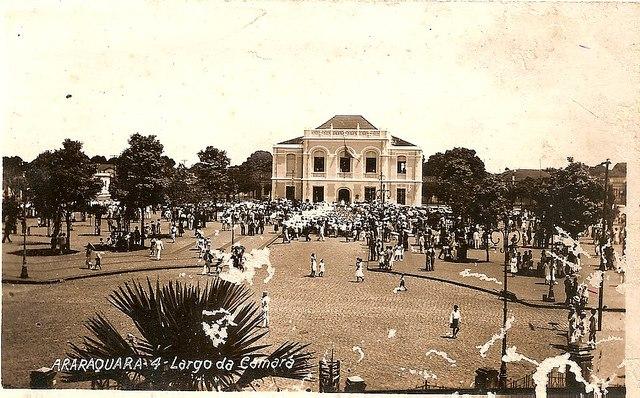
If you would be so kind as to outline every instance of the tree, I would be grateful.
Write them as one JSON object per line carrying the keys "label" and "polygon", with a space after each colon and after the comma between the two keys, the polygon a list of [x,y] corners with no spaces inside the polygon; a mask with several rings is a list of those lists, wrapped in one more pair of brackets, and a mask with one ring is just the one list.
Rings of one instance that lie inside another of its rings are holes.
{"label": "tree", "polygon": [[[513,206],[511,202],[508,200],[509,190],[507,186],[499,176],[491,174],[487,174],[481,182],[476,186],[476,198],[472,203],[470,213],[475,223],[482,225],[484,230],[490,234],[493,229],[497,227],[497,223],[501,219],[505,220]],[[485,242],[486,261],[489,262],[489,247],[488,242]]]}
{"label": "tree", "polygon": [[141,243],[144,247],[144,216],[146,207],[158,205],[163,202],[166,180],[163,175],[169,163],[166,157],[162,157],[163,147],[155,135],[144,136],[137,133],[129,137],[129,145],[115,161],[116,174],[110,185],[110,191],[113,198],[119,201],[126,211],[124,213],[129,221],[132,216],[133,209],[139,209],[141,215],[140,219]]}
{"label": "tree", "polygon": [[435,195],[443,202],[450,206],[454,215],[460,218],[463,222],[467,222],[474,218],[473,212],[478,209],[474,204],[478,189],[483,183],[487,175],[484,164],[475,151],[465,148],[455,148],[444,153],[438,153],[431,155],[425,164],[425,169],[424,173],[426,177],[431,177],[436,190]]}
{"label": "tree", "polygon": [[98,164],[103,164],[107,163],[107,160],[105,156],[101,155],[96,155],[91,158],[91,162]]}
{"label": "tree", "polygon": [[216,203],[221,192],[228,185],[228,177],[227,170],[231,161],[224,150],[220,150],[212,146],[208,146],[203,150],[198,153],[199,162],[193,165],[191,169],[197,177],[199,185],[205,194]]}
{"label": "tree", "polygon": [[[597,178],[590,175],[588,167],[580,162],[572,162],[564,168],[558,169],[549,169],[550,176],[537,182],[535,190],[535,213],[542,221],[543,233],[548,236],[553,234],[556,226],[560,227],[567,231],[573,238],[577,238],[578,234],[582,232],[590,225],[596,224],[602,219],[602,207],[604,196],[604,186]],[[607,218],[614,216],[609,214]]]}
{"label": "tree", "polygon": [[[76,369],[64,371],[63,382],[91,381],[102,387],[115,382],[117,388],[134,390],[198,390],[239,391],[251,386],[252,382],[269,377],[277,377],[301,380],[311,373],[313,354],[307,351],[308,344],[285,342],[269,353],[263,352],[271,345],[259,343],[269,332],[260,328],[261,316],[257,305],[251,299],[251,292],[246,285],[239,285],[217,278],[204,287],[170,282],[162,286],[157,281],[155,288],[147,278],[147,289],[138,281],[121,286],[110,295],[109,300],[113,306],[130,319],[137,329],[139,338],[126,338],[100,313],[85,323],[92,336],[85,337],[83,347],[70,343],[71,351],[67,356],[71,359],[93,361],[100,359],[107,362],[120,358],[131,358],[143,360],[149,365],[131,369],[109,366],[110,370],[99,372]],[[193,365],[181,368],[175,365],[189,362]],[[201,361],[202,366],[196,368],[193,361]],[[215,364],[224,360],[225,366],[219,367]],[[204,361],[209,361],[213,366],[204,366]],[[261,366],[248,367],[252,362]],[[164,364],[175,364],[173,368]],[[270,366],[259,365],[268,362]]]}
{"label": "tree", "polygon": [[3,196],[6,199],[12,196],[18,191],[18,187],[28,164],[22,160],[22,158],[18,156],[10,156],[12,157],[3,156],[2,160],[3,184],[4,191]]}
{"label": "tree", "polygon": [[251,192],[261,195],[263,191],[269,191],[271,184],[273,158],[271,153],[263,150],[258,150],[251,154],[242,164],[242,170],[244,173],[244,179],[241,190],[243,192]]}
{"label": "tree", "polygon": [[[26,179],[30,194],[30,199],[36,209],[44,216],[54,220],[54,237],[59,233],[62,217],[66,222],[66,249],[70,248],[70,236],[72,215],[73,211],[83,211],[87,209],[90,202],[100,190],[102,185],[95,177],[96,167],[82,150],[82,142],[65,139],[61,149],[43,152],[30,164],[26,173]],[[52,239],[52,249],[55,249],[55,239]]]}
{"label": "tree", "polygon": [[198,189],[195,176],[184,164],[181,164],[176,167],[169,170],[167,174],[167,179],[166,194],[168,203],[174,208],[180,206],[191,203],[198,203],[200,196],[198,193]]}

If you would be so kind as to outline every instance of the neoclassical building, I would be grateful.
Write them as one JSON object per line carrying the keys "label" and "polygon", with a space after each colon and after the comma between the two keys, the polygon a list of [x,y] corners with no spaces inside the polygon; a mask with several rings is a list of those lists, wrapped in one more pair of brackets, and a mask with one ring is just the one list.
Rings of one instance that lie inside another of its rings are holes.
{"label": "neoclassical building", "polygon": [[421,206],[422,190],[422,150],[417,146],[392,135],[387,131],[379,130],[363,117],[359,115],[336,115],[315,129],[304,131],[304,135],[273,145],[272,194],[274,198],[284,198],[315,202],[332,202],[336,201],[355,202],[373,201],[377,199],[404,205]]}

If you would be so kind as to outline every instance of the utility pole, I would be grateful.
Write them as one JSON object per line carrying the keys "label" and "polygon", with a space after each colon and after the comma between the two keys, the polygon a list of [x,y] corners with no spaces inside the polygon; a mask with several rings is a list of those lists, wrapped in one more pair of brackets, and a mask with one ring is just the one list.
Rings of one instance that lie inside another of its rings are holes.
{"label": "utility pole", "polygon": [[509,262],[509,219],[507,215],[505,215],[503,229],[503,248],[505,257],[504,257],[503,280],[503,329],[505,332],[503,338],[502,337],[501,363],[499,374],[499,386],[503,389],[507,388],[507,366],[504,357],[506,355],[507,343],[506,327],[507,319],[507,298],[508,286],[507,269]]}
{"label": "utility pole", "polygon": [[22,261],[22,265],[20,278],[24,279],[29,278],[27,266],[26,253],[26,242],[27,228],[28,228],[27,224],[27,220],[26,207],[27,203],[25,189],[22,192],[22,224],[23,240]]}
{"label": "utility pole", "polygon": [[600,263],[601,279],[599,288],[598,307],[598,331],[602,331],[603,304],[604,286],[605,260],[604,249],[608,241],[607,234],[607,226],[608,222],[607,217],[608,212],[607,210],[608,188],[608,178],[609,166],[611,162],[608,158],[605,162],[601,163],[601,165],[605,165],[605,180],[602,222],[602,234],[600,242]]}

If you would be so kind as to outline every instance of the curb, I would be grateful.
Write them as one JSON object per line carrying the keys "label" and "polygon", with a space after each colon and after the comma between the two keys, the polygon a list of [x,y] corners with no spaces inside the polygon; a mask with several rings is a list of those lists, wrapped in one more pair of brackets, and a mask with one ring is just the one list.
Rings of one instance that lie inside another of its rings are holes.
{"label": "curb", "polygon": [[[502,292],[497,292],[493,290],[471,285],[456,281],[435,277],[404,272],[374,269],[376,268],[369,268],[368,271],[373,272],[384,273],[396,275],[402,275],[435,281],[442,282],[486,293],[501,298],[503,297]],[[563,303],[549,304],[536,303],[521,299],[515,298],[517,299],[508,299],[508,301],[524,305],[528,307],[548,309],[566,309]],[[625,308],[603,308],[603,312],[627,313]],[[589,310],[598,308],[586,307],[584,308]]]}
{"label": "curb", "polygon": [[[96,273],[69,276],[67,277],[55,279],[22,279],[15,277],[2,277],[2,283],[15,284],[40,285],[63,283],[63,282],[84,279],[106,276],[110,276],[137,272],[169,270],[174,269],[199,268],[199,265],[164,265],[164,266],[140,268],[121,270],[112,270]],[[276,236],[257,248],[262,249],[268,247],[276,241],[280,236]],[[218,250],[227,249],[231,246],[231,242],[229,242],[218,248]],[[246,237],[245,235],[234,242],[236,243]]]}

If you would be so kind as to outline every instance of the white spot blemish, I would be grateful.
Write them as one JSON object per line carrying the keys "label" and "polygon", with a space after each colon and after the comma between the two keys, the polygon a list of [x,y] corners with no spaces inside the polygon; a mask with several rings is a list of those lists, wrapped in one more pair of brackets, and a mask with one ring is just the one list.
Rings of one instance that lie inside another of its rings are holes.
{"label": "white spot blemish", "polygon": [[480,354],[484,359],[487,355],[486,354],[489,349],[496,341],[501,339],[505,336],[507,331],[511,328],[515,317],[513,316],[507,319],[506,325],[501,328],[499,334],[494,334],[488,342],[481,346],[475,346],[480,349]]}
{"label": "white spot blemish", "polygon": [[493,282],[499,285],[502,285],[502,282],[498,281],[496,278],[488,277],[487,275],[480,273],[473,273],[469,272],[472,270],[468,269],[463,270],[458,274],[464,277],[475,277],[480,279],[481,280],[486,281]]}
{"label": "white spot blemish", "polygon": [[357,362],[358,363],[359,363],[363,360],[365,355],[361,347],[357,346],[353,346],[352,351],[359,354],[359,358]]}
{"label": "white spot blemish", "polygon": [[446,352],[445,352],[432,349],[426,353],[427,358],[428,357],[432,354],[438,355],[448,362],[452,367],[456,366],[456,360],[450,358]]}

